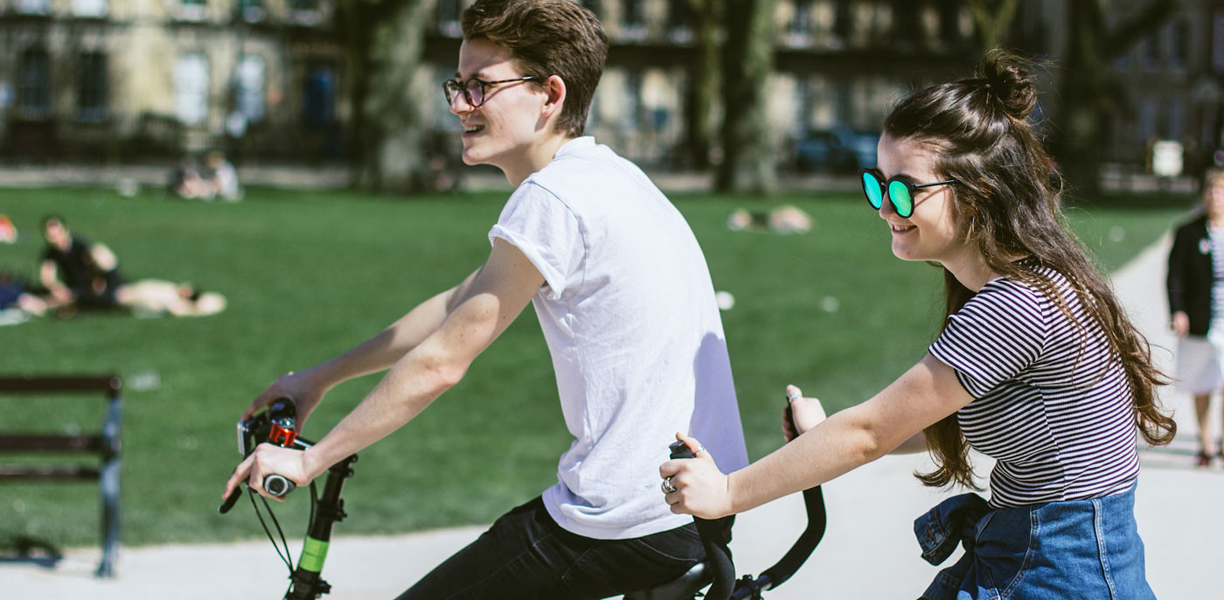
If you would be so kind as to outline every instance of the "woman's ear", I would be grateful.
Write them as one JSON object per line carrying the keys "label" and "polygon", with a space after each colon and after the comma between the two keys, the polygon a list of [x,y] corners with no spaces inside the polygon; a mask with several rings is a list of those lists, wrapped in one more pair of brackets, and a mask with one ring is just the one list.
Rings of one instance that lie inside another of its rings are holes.
{"label": "woman's ear", "polygon": [[546,118],[550,117],[554,114],[559,114],[563,106],[564,101],[566,97],[566,86],[564,81],[557,75],[552,75],[546,80],[544,85],[547,96],[546,102],[543,106],[543,114]]}

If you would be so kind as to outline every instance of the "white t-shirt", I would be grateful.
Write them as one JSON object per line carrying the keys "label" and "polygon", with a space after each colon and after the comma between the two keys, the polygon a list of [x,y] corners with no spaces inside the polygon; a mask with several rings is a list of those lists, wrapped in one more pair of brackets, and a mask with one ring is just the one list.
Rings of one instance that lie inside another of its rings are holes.
{"label": "white t-shirt", "polygon": [[524,181],[512,195],[488,237],[504,239],[526,254],[547,282],[532,300],[552,356],[565,422],[575,440],[559,461],[557,484],[544,492],[543,500],[551,516],[563,529],[594,539],[626,539],[657,533],[692,522],[689,516],[672,514],[661,493],[657,466],[668,458],[668,447],[677,431],[694,435],[709,449],[721,470],[728,472],[745,467],[747,459],[725,339],[707,265],[694,235],[680,213],[637,167],[587,136],[566,143],[547,166]]}

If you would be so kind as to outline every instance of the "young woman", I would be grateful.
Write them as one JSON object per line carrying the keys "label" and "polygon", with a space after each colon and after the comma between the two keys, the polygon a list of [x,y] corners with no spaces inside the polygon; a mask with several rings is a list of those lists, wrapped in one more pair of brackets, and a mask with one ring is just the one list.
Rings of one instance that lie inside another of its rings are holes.
{"label": "young woman", "polygon": [[[1178,337],[1176,380],[1179,387],[1193,395],[1201,445],[1197,460],[1198,467],[1208,467],[1213,453],[1210,444],[1209,418],[1210,396],[1224,386],[1224,169],[1212,168],[1205,174],[1202,184],[1202,213],[1177,228],[1168,260],[1167,295],[1171,316],[1170,327]],[[1224,444],[1217,451],[1224,458]]]}
{"label": "young woman", "polygon": [[[918,477],[929,486],[974,485],[968,450],[970,446],[998,460],[991,475],[989,503],[973,493],[947,500],[918,521],[926,560],[938,565],[963,541],[968,551],[956,565],[942,571],[923,598],[1152,598],[1133,512],[1134,488],[1138,474],[1136,428],[1149,444],[1167,443],[1175,433],[1175,422],[1159,411],[1153,388],[1164,380],[1150,362],[1147,343],[1127,319],[1110,287],[1060,221],[1058,187],[1047,157],[1026,118],[1037,102],[1027,64],[998,50],[987,55],[982,76],[925,88],[902,100],[887,117],[879,147],[879,169],[862,174],[865,195],[891,230],[893,254],[904,260],[937,262],[945,270],[946,318],[942,332],[922,360],[875,397],[825,419],[817,401],[790,390],[798,438],[772,454],[727,476],[717,470],[709,451],[692,460],[669,461],[660,467],[672,511],[711,518],[734,514],[831,479],[891,452],[927,448],[936,460],[936,470]],[[697,439],[679,436],[698,449]]]}

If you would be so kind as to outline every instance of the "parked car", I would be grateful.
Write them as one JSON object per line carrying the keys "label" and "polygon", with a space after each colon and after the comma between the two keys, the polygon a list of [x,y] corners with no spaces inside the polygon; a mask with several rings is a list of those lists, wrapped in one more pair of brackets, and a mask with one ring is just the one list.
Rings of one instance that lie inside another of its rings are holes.
{"label": "parked car", "polygon": [[795,157],[798,170],[805,172],[820,172],[840,174],[854,173],[861,169],[876,167],[879,133],[856,131],[844,125],[830,129],[816,129],[808,131],[796,144]]}

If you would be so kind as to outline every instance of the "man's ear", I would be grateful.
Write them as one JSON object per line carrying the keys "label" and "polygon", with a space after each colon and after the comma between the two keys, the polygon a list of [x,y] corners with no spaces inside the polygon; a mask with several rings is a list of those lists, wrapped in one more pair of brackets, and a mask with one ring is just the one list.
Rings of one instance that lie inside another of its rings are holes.
{"label": "man's ear", "polygon": [[547,118],[561,111],[567,92],[565,83],[558,75],[552,75],[546,81],[544,85],[547,96],[546,102],[543,106],[543,116]]}

